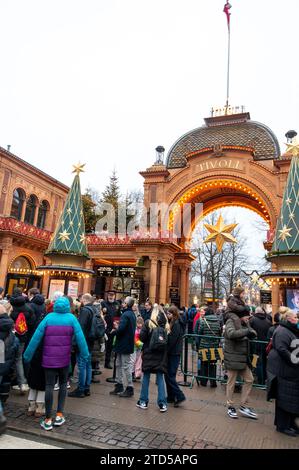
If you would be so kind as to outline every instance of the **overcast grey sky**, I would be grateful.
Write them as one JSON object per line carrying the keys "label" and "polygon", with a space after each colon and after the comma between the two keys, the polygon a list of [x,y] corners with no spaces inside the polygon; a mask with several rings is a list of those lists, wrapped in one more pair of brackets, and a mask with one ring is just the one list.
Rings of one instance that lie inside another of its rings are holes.
{"label": "overcast grey sky", "polygon": [[[209,115],[212,105],[225,105],[227,46],[227,25],[223,7],[226,0],[0,0],[1,27],[0,32],[1,69],[0,84],[0,146],[11,145],[11,151],[67,184],[72,182],[71,165],[79,160],[86,163],[86,173],[82,175],[83,188],[90,185],[102,191],[113,168],[117,168],[122,189],[141,187],[143,181],[138,172],[153,164],[156,145],[163,145],[168,149],[184,133],[203,124],[203,118]],[[298,28],[299,0],[231,0],[231,57],[231,105],[245,105],[252,118],[269,125],[283,145],[285,132],[291,128],[299,130],[298,119],[299,98],[298,87]]]}
{"label": "overcast grey sky", "polygon": [[[137,172],[151,165],[155,157],[154,149],[159,144],[168,148],[185,132],[201,125],[213,105],[225,104],[226,78],[227,26],[223,7],[226,0],[0,0],[1,25],[0,34],[1,53],[0,102],[0,145],[6,147],[9,143],[13,152],[67,184],[72,182],[71,165],[79,160],[87,163],[86,172],[82,177],[82,184],[102,188],[114,166],[118,170],[122,188],[142,186],[142,179]],[[283,144],[285,132],[290,128],[298,129],[298,28],[299,0],[231,0],[232,59],[231,78],[231,103],[237,105],[245,105],[252,118],[269,125]]]}

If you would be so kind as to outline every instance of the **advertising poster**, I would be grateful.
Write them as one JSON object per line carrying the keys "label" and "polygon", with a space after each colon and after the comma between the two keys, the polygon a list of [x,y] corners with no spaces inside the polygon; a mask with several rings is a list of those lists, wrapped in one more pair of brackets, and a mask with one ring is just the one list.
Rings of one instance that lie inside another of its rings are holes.
{"label": "advertising poster", "polygon": [[65,280],[61,279],[52,279],[50,282],[49,292],[49,296],[48,296],[50,300],[53,300],[54,296],[54,293],[57,291],[63,292],[64,294],[65,284]]}
{"label": "advertising poster", "polygon": [[68,294],[66,295],[70,296],[74,299],[76,299],[78,296],[78,290],[79,282],[77,281],[69,281],[68,288]]}
{"label": "advertising poster", "polygon": [[287,307],[288,307],[293,310],[297,313],[299,313],[299,289],[287,289],[286,292],[286,301]]}

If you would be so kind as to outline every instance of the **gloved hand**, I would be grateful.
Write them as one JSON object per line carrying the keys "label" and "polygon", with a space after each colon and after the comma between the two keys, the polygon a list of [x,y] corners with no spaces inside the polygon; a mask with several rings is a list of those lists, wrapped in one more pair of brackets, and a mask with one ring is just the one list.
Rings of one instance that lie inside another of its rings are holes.
{"label": "gloved hand", "polygon": [[248,339],[252,340],[256,339],[257,335],[255,331],[253,329],[249,329],[248,333],[247,335]]}

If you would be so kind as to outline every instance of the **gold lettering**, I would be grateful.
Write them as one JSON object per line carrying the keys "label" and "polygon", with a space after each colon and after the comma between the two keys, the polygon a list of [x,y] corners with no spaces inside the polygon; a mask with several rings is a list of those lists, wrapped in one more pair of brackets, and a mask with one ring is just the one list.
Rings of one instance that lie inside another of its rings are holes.
{"label": "gold lettering", "polygon": [[259,356],[254,354],[252,360],[251,364],[253,368],[256,368],[257,366],[257,362],[259,358]]}
{"label": "gold lettering", "polygon": [[239,165],[239,163],[241,162],[237,161],[235,167],[235,169],[238,169]]}
{"label": "gold lettering", "polygon": [[217,348],[218,354],[221,361],[225,360],[224,359],[224,355],[223,350],[222,348]]}
{"label": "gold lettering", "polygon": [[215,361],[216,360],[215,349],[216,348],[211,348],[210,351],[210,359],[211,361]]}
{"label": "gold lettering", "polygon": [[207,349],[200,349],[200,351],[202,355],[202,361],[206,361],[208,360],[207,356],[207,352],[210,350],[206,348]]}

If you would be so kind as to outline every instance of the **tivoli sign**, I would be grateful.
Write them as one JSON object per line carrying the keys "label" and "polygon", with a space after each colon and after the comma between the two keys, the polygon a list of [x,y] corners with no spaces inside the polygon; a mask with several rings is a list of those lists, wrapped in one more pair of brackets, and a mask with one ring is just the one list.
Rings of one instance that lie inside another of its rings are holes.
{"label": "tivoli sign", "polygon": [[212,160],[208,160],[204,162],[200,163],[196,165],[196,173],[200,172],[209,171],[215,169],[224,169],[237,170],[241,170],[243,169],[240,160],[226,159],[214,159]]}

